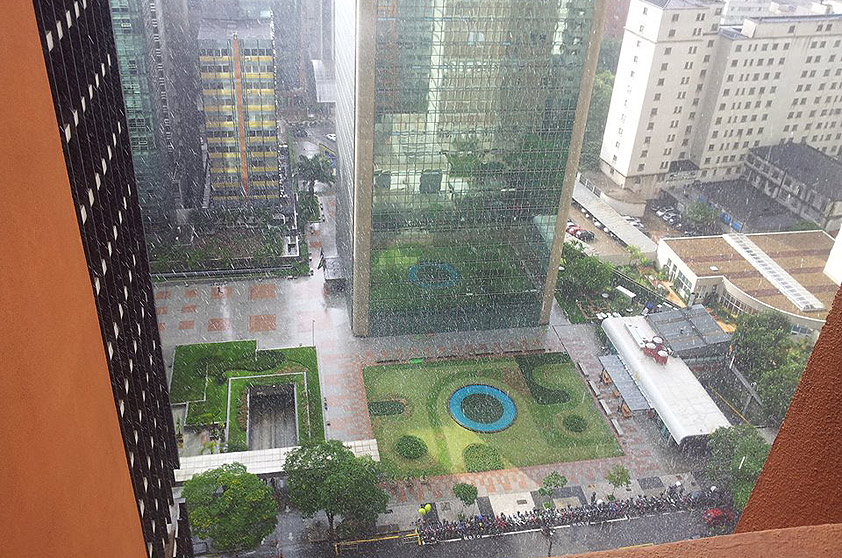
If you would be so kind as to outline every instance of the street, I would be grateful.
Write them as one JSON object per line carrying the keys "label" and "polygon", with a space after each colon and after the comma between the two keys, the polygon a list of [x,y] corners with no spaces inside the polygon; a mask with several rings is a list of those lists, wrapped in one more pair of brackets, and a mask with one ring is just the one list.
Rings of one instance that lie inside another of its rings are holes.
{"label": "street", "polygon": [[[700,513],[696,512],[677,512],[616,521],[597,525],[562,527],[555,529],[552,539],[552,556],[589,552],[638,545],[666,543],[703,535],[705,530]],[[477,539],[420,546],[414,543],[387,541],[361,544],[355,549],[345,549],[341,555],[371,558],[413,557],[436,558],[460,558],[464,556],[482,556],[486,558],[532,558],[546,556],[549,549],[549,541],[539,530]],[[332,548],[325,544],[314,544],[298,541],[283,541],[282,548],[284,558],[326,558],[335,555]],[[268,552],[259,550],[247,555],[257,558],[267,558],[273,555]]]}

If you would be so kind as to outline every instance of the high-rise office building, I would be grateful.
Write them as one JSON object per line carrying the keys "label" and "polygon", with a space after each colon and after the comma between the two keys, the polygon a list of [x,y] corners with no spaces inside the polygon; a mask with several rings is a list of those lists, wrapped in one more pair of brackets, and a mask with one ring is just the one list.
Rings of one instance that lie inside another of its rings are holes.
{"label": "high-rise office building", "polygon": [[[352,331],[361,335],[538,325],[549,320],[563,237],[563,227],[578,159],[602,21],[603,2],[534,0],[476,2],[465,0],[358,0],[335,3],[335,41],[337,88],[338,179],[337,239],[350,289]],[[562,227],[562,233],[542,235],[549,222]]]}
{"label": "high-rise office building", "polygon": [[6,5],[0,34],[3,130],[0,144],[4,184],[15,186],[0,210],[2,321],[14,325],[3,335],[4,393],[9,395],[0,409],[5,438],[15,449],[4,453],[1,490],[4,556],[90,556],[153,557],[192,556],[185,515],[180,518],[171,494],[178,457],[144,242],[128,125],[124,108],[108,2],[101,0],[37,0]]}
{"label": "high-rise office building", "polygon": [[199,56],[207,147],[210,160],[211,206],[233,207],[247,203],[278,204],[281,194],[276,103],[274,33],[271,11],[259,19],[203,19],[199,34]]}
{"label": "high-rise office building", "polygon": [[147,222],[171,222],[167,217],[175,208],[194,205],[200,197],[201,184],[200,121],[197,117],[198,78],[195,43],[184,0],[109,0],[121,79],[140,199]]}
{"label": "high-rise office building", "polygon": [[114,36],[126,110],[126,114],[140,200],[143,207],[151,210],[171,206],[173,194],[169,180],[172,155],[172,132],[164,74],[162,36],[158,10],[159,2],[140,0],[110,0]]}
{"label": "high-rise office building", "polygon": [[[842,47],[842,14],[761,17],[745,20],[741,27],[719,27],[723,3],[715,0],[632,0],[601,150],[601,170],[617,184],[649,198],[657,196],[661,188],[693,180],[716,180],[738,176],[749,148],[786,141],[804,142],[832,157],[838,157],[842,148],[842,77],[840,54]],[[821,4],[828,13],[834,8],[829,4]]]}

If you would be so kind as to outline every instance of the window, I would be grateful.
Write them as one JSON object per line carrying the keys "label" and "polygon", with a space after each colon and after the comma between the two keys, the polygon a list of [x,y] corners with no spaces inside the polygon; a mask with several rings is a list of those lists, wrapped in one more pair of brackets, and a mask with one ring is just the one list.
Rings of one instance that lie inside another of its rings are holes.
{"label": "window", "polygon": [[673,22],[678,22],[679,20],[679,14],[673,14],[671,20]]}

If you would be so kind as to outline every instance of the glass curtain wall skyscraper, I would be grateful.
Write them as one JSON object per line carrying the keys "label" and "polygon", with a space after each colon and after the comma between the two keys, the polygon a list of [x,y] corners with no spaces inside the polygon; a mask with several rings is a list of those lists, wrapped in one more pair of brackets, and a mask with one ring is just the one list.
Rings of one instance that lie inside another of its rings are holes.
{"label": "glass curtain wall skyscraper", "polygon": [[170,207],[177,193],[172,191],[170,178],[172,154],[172,134],[165,83],[163,60],[162,35],[159,22],[158,3],[141,0],[109,0],[122,87],[139,195],[142,207],[149,211]]}
{"label": "glass curtain wall skyscraper", "polygon": [[338,240],[350,283],[353,330],[358,336],[537,325],[548,321],[563,234],[541,235],[547,223],[566,213],[581,141],[574,133],[574,121],[587,115],[597,44],[588,51],[592,29],[600,27],[602,3],[591,0],[360,0],[336,4],[337,126],[339,156],[338,205]]}

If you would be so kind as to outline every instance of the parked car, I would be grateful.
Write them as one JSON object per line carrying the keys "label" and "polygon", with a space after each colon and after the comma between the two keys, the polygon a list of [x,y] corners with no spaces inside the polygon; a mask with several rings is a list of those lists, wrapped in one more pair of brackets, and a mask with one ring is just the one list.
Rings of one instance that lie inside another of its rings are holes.
{"label": "parked car", "polygon": [[595,236],[592,232],[582,228],[575,226],[567,226],[566,232],[572,236],[578,239],[586,242],[594,240]]}
{"label": "parked car", "polygon": [[663,217],[664,214],[672,212],[674,213],[675,209],[672,207],[662,207],[664,208],[657,209],[655,213],[659,217]]}
{"label": "parked car", "polygon": [[703,518],[707,526],[716,526],[728,523],[734,520],[735,514],[733,510],[729,507],[723,507],[710,508],[703,513]]}
{"label": "parked car", "polygon": [[328,133],[325,137],[329,140],[335,142],[336,142],[337,138],[336,134],[332,133]]}

